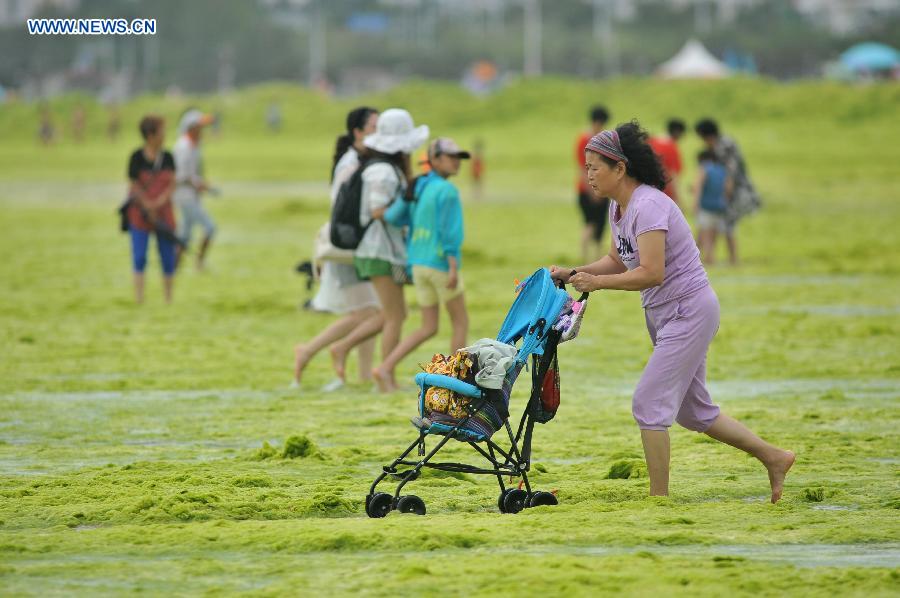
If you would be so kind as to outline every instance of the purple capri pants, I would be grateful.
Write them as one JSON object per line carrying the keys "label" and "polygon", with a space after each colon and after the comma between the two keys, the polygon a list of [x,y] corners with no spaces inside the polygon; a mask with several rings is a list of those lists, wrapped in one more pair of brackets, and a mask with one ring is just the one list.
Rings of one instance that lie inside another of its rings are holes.
{"label": "purple capri pants", "polygon": [[666,430],[676,421],[685,428],[699,432],[705,432],[720,413],[719,407],[713,403],[705,384],[707,350],[719,327],[719,304],[716,294],[709,285],[691,294],[645,310],[645,318],[654,349],[633,396],[632,413],[640,428],[646,430]]}

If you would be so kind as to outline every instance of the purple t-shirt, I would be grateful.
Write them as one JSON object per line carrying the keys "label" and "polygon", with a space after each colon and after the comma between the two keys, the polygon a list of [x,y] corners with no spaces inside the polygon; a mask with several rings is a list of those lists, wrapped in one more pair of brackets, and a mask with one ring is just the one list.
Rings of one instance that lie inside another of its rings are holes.
{"label": "purple t-shirt", "polygon": [[664,193],[648,185],[640,185],[633,194],[623,215],[615,201],[609,203],[609,220],[618,254],[627,268],[631,270],[640,265],[637,237],[646,232],[656,230],[667,231],[665,242],[665,272],[662,284],[641,291],[643,308],[654,307],[689,294],[709,285],[708,279],[700,259],[700,255],[689,226],[678,206]]}

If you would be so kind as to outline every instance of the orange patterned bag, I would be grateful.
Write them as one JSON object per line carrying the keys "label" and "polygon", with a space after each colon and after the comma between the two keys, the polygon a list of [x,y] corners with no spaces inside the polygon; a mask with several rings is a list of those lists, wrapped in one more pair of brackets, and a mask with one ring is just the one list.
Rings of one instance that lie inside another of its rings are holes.
{"label": "orange patterned bag", "polygon": [[[467,381],[474,376],[473,366],[475,366],[475,359],[466,352],[458,351],[451,355],[435,354],[431,362],[425,365],[423,369],[427,373],[440,374]],[[455,418],[462,418],[466,416],[466,409],[471,399],[448,389],[432,387],[426,392],[425,399],[426,415],[436,412],[448,415]]]}

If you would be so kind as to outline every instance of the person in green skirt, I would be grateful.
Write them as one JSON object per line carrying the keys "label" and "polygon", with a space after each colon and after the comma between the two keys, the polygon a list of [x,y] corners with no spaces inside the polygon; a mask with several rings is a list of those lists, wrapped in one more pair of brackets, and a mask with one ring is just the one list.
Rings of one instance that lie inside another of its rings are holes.
{"label": "person in green skirt", "polygon": [[366,162],[363,166],[360,223],[367,227],[359,245],[355,250],[354,265],[360,280],[371,280],[382,308],[379,312],[359,325],[353,333],[330,347],[334,371],[339,379],[345,379],[346,358],[351,348],[382,331],[381,345],[382,359],[393,351],[399,342],[406,311],[403,287],[406,277],[407,258],[404,230],[384,221],[384,213],[391,204],[405,193],[410,179],[410,155],[429,138],[428,126],[415,127],[411,116],[405,109],[388,109],[379,115],[375,133],[365,138]]}

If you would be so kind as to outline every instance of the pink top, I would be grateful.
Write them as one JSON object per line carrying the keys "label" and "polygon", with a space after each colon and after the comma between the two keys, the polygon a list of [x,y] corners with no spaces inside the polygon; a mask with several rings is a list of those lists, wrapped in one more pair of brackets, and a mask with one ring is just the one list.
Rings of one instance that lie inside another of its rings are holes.
{"label": "pink top", "polygon": [[610,201],[609,218],[618,254],[627,268],[631,270],[640,265],[637,237],[646,232],[656,230],[666,231],[665,250],[665,272],[662,284],[641,291],[643,308],[648,308],[657,306],[693,293],[709,285],[705,270],[700,260],[700,255],[689,226],[680,209],[666,194],[648,185],[641,185],[634,192],[623,215],[616,201]]}

